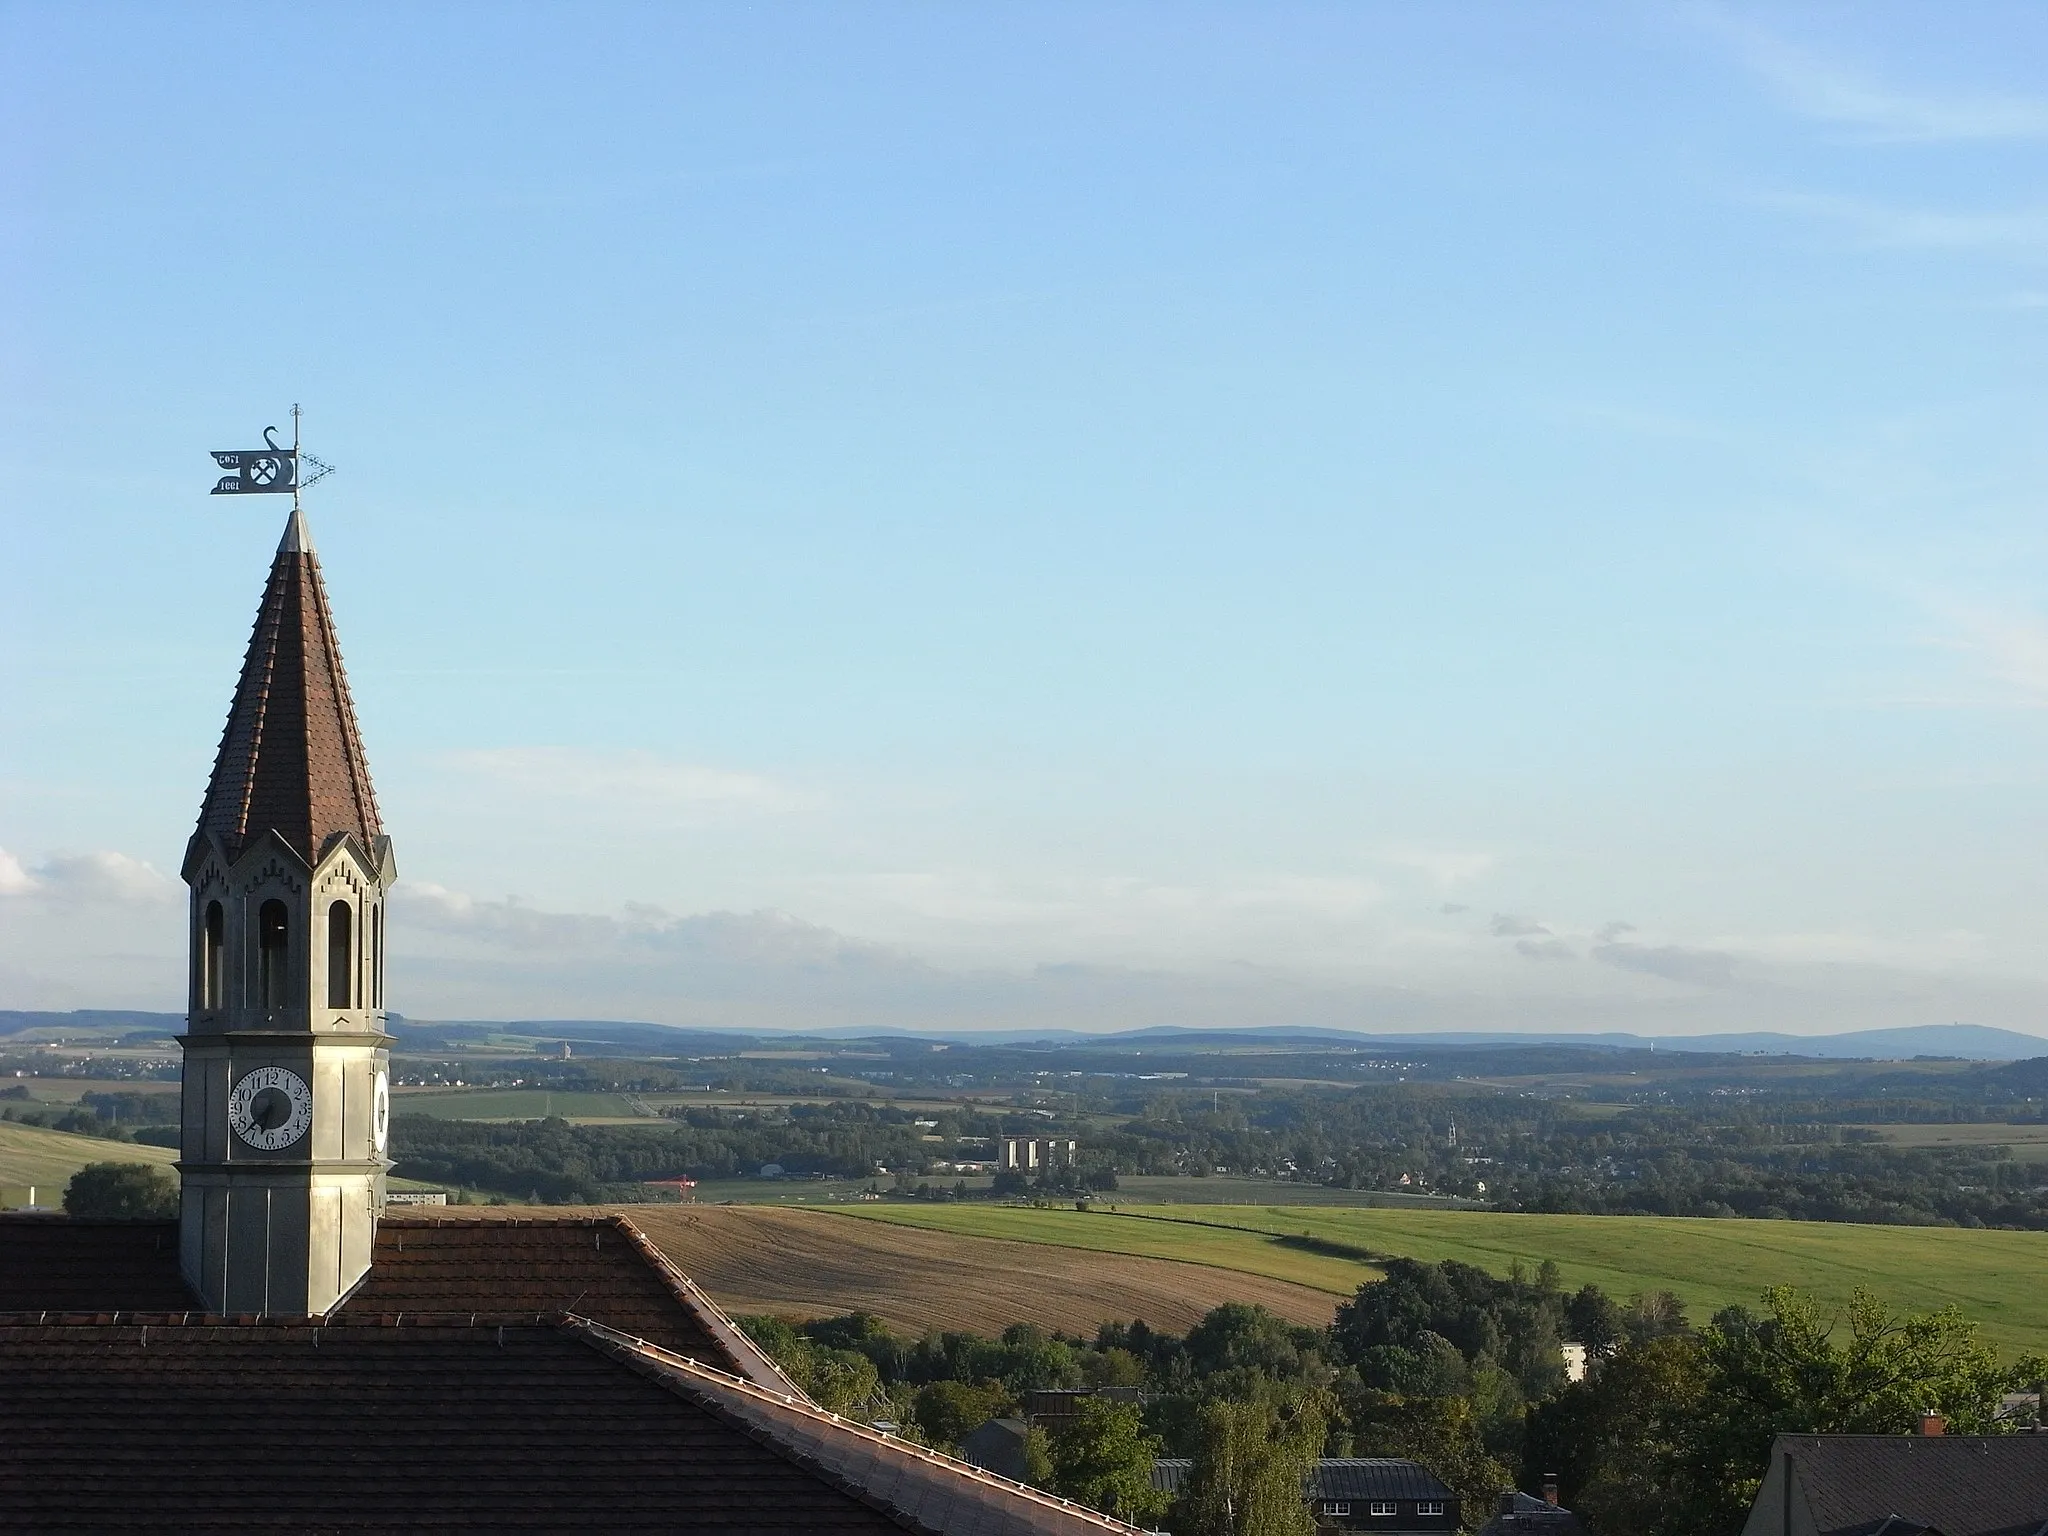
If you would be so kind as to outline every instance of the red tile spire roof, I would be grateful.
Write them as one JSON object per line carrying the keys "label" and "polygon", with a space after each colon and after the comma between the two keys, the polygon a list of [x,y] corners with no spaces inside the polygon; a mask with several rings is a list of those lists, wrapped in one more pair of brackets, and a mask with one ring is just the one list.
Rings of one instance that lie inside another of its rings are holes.
{"label": "red tile spire roof", "polygon": [[267,831],[274,831],[311,864],[339,834],[353,834],[370,854],[382,829],[326,593],[303,515],[294,508],[275,557],[200,814],[195,842],[217,837],[230,861]]}

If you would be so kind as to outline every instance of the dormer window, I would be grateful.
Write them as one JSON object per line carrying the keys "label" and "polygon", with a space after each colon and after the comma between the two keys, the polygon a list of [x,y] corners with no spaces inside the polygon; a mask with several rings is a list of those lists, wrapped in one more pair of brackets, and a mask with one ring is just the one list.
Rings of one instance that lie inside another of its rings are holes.
{"label": "dormer window", "polygon": [[272,899],[261,904],[258,917],[258,980],[259,1006],[265,1009],[276,1009],[285,1006],[288,981],[288,909],[282,901]]}
{"label": "dormer window", "polygon": [[353,1006],[353,965],[352,908],[346,900],[337,900],[331,905],[328,915],[328,939],[327,1002],[331,1009],[347,1009]]}

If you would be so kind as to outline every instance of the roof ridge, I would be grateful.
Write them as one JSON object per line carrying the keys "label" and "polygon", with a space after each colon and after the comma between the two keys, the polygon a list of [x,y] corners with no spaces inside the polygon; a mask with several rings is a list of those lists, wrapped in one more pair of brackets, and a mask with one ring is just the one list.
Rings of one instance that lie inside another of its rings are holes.
{"label": "roof ridge", "polygon": [[[739,1327],[730,1317],[624,1213],[609,1213],[609,1219],[630,1241],[700,1325],[741,1364],[750,1367],[747,1378],[771,1390],[782,1387],[810,1402],[809,1398],[769,1354]],[[754,1375],[755,1369],[766,1377],[765,1381]]]}
{"label": "roof ridge", "polygon": [[[738,1393],[771,1413],[793,1413],[809,1421],[822,1433],[847,1435],[882,1451],[963,1479],[991,1492],[1024,1500],[1097,1529],[1123,1536],[1141,1536],[1140,1529],[1100,1512],[894,1436],[890,1436],[825,1409],[800,1394],[788,1397],[571,1313],[559,1325],[599,1349],[661,1380],[680,1376],[703,1387]],[[871,1502],[881,1498],[840,1471],[777,1438],[763,1426],[758,1426],[782,1454],[814,1464],[818,1472],[861,1494]],[[931,1529],[908,1510],[884,1500],[885,1511],[902,1521],[915,1522],[918,1529]],[[726,1413],[733,1411],[713,1398],[702,1405]]]}
{"label": "roof ridge", "polygon": [[0,1327],[123,1327],[127,1326],[294,1330],[437,1328],[552,1328],[571,1315],[565,1312],[417,1311],[374,1313],[336,1313],[321,1317],[298,1317],[268,1314],[225,1314],[196,1311],[18,1309],[0,1312]]}

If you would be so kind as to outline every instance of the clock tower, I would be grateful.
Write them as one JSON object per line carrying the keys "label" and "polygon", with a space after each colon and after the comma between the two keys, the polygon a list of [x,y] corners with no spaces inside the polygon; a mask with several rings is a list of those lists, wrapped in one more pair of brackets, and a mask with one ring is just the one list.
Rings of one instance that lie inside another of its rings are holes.
{"label": "clock tower", "polygon": [[295,505],[274,560],[182,875],[191,890],[189,1028],[182,1038],[181,1268],[206,1308],[223,1314],[326,1315],[367,1273],[385,1191],[389,1037],[384,1030],[385,895],[396,874],[390,840],[383,833],[321,573],[303,517]]}

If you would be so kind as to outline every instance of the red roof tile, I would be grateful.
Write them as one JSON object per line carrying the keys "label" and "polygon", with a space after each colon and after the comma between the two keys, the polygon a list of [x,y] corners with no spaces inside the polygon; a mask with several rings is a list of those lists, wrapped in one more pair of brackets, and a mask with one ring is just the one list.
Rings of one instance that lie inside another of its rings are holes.
{"label": "red roof tile", "polygon": [[351,832],[369,854],[382,829],[326,593],[316,557],[296,512],[273,563],[200,814],[195,841],[217,838],[230,860],[267,831],[274,831],[311,864],[337,835]]}
{"label": "red roof tile", "polygon": [[[386,1216],[380,1221],[370,1274],[337,1312],[337,1317],[427,1315],[519,1322],[570,1311],[784,1393],[798,1390],[707,1296],[621,1216],[496,1220]],[[0,1313],[184,1313],[196,1302],[179,1275],[177,1224],[164,1221],[84,1221],[52,1216],[0,1216]]]}
{"label": "red roof tile", "polygon": [[1131,1527],[932,1454],[574,1317],[520,1325],[224,1320],[154,1317],[116,1323],[70,1319],[0,1325],[0,1523],[44,1531],[112,1529],[347,1531],[446,1529],[843,1533],[906,1530],[934,1536],[1133,1536]]}
{"label": "red roof tile", "polygon": [[125,1529],[335,1531],[439,1529],[788,1532],[869,1532],[903,1528],[902,1522],[680,1395],[626,1370],[557,1326],[182,1325],[157,1324],[0,1326],[0,1523],[41,1531]]}

